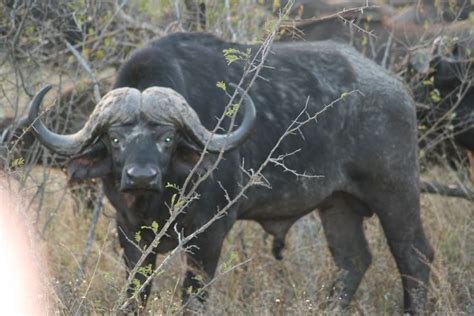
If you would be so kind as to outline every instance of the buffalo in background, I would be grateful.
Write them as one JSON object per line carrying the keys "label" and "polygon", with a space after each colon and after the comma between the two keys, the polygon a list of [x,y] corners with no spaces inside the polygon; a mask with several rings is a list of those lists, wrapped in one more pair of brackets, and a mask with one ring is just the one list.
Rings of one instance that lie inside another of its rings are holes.
{"label": "buffalo in background", "polygon": [[[358,8],[363,8],[376,6],[381,7],[389,14],[394,16],[394,20],[398,22],[404,22],[420,24],[458,21],[463,20],[468,18],[473,6],[469,0],[442,0],[437,3],[433,0],[415,0],[411,1],[405,0],[370,1],[362,0],[295,0],[289,9],[288,16],[293,19],[310,19]],[[276,2],[272,0],[263,0],[262,4],[272,11],[275,15],[279,15],[282,11],[289,4],[290,0],[280,0]]]}
{"label": "buffalo in background", "polygon": [[[282,29],[282,41],[300,40],[313,41],[332,39],[350,43],[365,55],[404,77],[411,88],[419,105],[418,110],[419,126],[421,130],[420,144],[425,154],[436,148],[443,148],[439,152],[449,160],[456,159],[457,154],[446,140],[453,139],[455,143],[468,151],[467,156],[471,167],[471,177],[474,181],[474,89],[472,83],[473,77],[474,28],[470,20],[461,21],[469,16],[472,6],[469,1],[459,1],[449,6],[448,2],[441,2],[437,9],[431,1],[422,1],[396,14],[382,6],[366,8],[362,12],[356,9],[311,20],[295,20],[286,22]],[[357,2],[351,6],[356,7]]]}

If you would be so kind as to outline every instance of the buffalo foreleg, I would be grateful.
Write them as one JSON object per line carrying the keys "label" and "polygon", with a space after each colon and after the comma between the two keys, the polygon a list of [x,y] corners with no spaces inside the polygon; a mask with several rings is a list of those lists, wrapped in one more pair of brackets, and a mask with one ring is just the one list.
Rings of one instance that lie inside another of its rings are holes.
{"label": "buffalo foreleg", "polygon": [[430,264],[433,260],[434,254],[433,250],[427,240],[424,233],[421,221],[419,207],[419,198],[416,185],[404,183],[400,183],[390,187],[390,190],[385,189],[384,191],[372,192],[373,202],[370,202],[371,208],[375,209],[383,228],[391,251],[394,257],[401,275],[404,292],[404,309],[406,313],[415,314],[423,313],[426,299],[430,269]]}
{"label": "buffalo foreleg", "polygon": [[[140,249],[140,245],[150,244],[153,239],[147,231],[142,231],[141,240],[137,242],[136,234],[139,229],[135,232],[123,225],[118,225],[119,237],[119,241],[124,251],[124,258],[127,269],[127,279],[129,274],[136,266],[143,253],[143,249]],[[129,287],[127,291],[128,297],[132,297],[141,286],[147,279],[150,273],[154,270],[156,262],[156,253],[154,252],[147,256],[135,275],[132,284],[129,284]],[[137,310],[141,310],[145,307],[151,291],[151,282],[149,282],[142,292],[139,293],[139,296],[128,309],[129,311]]]}
{"label": "buffalo foreleg", "polygon": [[205,287],[213,278],[215,274],[223,242],[226,235],[230,229],[234,220],[229,216],[219,220],[202,233],[195,239],[190,242],[190,246],[187,253],[187,270],[183,285],[182,299],[186,309],[191,311],[196,312],[203,307],[202,302],[203,304],[208,295]]}

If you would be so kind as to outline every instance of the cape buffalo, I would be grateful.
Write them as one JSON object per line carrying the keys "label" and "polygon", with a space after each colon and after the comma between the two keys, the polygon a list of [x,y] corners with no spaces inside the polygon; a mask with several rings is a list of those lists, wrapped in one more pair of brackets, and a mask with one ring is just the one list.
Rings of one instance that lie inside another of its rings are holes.
{"label": "cape buffalo", "polygon": [[[69,163],[70,177],[74,179],[93,177],[101,178],[108,198],[117,211],[117,225],[127,267],[133,268],[141,253],[131,242],[136,232],[142,230],[142,242],[149,245],[154,236],[150,229],[141,229],[155,221],[162,227],[169,217],[168,205],[175,191],[164,186],[168,183],[181,185],[200,157],[205,143],[210,154],[204,155],[203,168],[215,161],[220,150],[226,152],[217,169],[198,188],[201,198],[192,202],[145,262],[143,266],[154,267],[156,254],[171,251],[177,244],[177,231],[189,235],[202,225],[239,193],[251,170],[257,170],[290,124],[306,106],[308,114],[316,113],[335,100],[340,100],[316,121],[312,120],[297,133],[283,139],[274,152],[274,157],[284,157],[285,170],[296,170],[296,174],[284,171],[279,163],[269,163],[262,173],[269,186],[253,186],[245,193],[245,197],[224,216],[190,242],[197,247],[187,254],[188,269],[183,284],[183,301],[189,300],[189,287],[195,290],[202,286],[201,274],[206,281],[214,275],[224,237],[237,219],[255,220],[274,237],[273,253],[279,258],[287,232],[296,220],[318,208],[332,255],[340,271],[331,291],[335,301],[347,307],[372,259],[364,235],[363,218],[375,213],[379,218],[401,275],[404,291],[404,309],[408,312],[423,311],[430,263],[434,252],[425,237],[420,218],[417,153],[417,133],[414,101],[401,82],[347,45],[334,42],[274,44],[262,70],[245,97],[244,114],[239,127],[227,134],[211,134],[228,101],[227,93],[215,86],[217,82],[240,82],[247,60],[238,58],[228,66],[222,52],[229,49],[254,56],[260,47],[227,42],[204,33],[176,33],[152,42],[132,55],[120,69],[114,90],[105,95],[81,130],[71,135],[60,135],[49,130],[38,118],[40,104],[49,88],[42,89],[32,100],[29,118],[36,136],[50,150],[72,158]],[[151,290],[148,286],[142,296],[144,301]],[[202,291],[198,298],[203,301],[206,297]]]}

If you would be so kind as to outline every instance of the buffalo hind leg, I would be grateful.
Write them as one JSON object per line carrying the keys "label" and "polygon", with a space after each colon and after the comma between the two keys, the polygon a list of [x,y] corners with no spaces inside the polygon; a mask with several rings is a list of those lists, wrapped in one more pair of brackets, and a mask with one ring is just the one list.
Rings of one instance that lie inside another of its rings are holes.
{"label": "buffalo hind leg", "polygon": [[337,304],[343,308],[347,308],[365,273],[371,262],[371,256],[364,233],[363,226],[363,216],[356,212],[355,201],[352,201],[350,197],[339,196],[331,199],[320,209],[320,216],[330,251],[339,270],[335,281],[332,286],[330,295],[332,302]]}
{"label": "buffalo hind leg", "polygon": [[386,236],[388,244],[396,262],[398,268],[401,275],[404,293],[404,313],[416,314],[423,313],[426,299],[430,270],[429,264],[433,261],[434,253],[424,234],[419,211],[419,196],[415,186],[399,185],[397,187],[399,191],[393,190],[388,194],[383,192],[375,193],[377,203],[372,204],[377,213]]}

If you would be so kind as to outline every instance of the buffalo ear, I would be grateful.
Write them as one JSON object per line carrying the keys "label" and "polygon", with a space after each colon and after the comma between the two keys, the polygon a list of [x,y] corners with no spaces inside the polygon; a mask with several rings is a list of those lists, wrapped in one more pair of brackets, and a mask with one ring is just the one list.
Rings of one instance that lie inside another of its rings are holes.
{"label": "buffalo ear", "polygon": [[[201,157],[203,150],[194,145],[189,141],[185,140],[181,140],[176,149],[175,154],[172,160],[172,166],[175,172],[185,175],[189,174],[195,165],[197,164]],[[206,154],[199,166],[197,170],[198,173],[202,173],[211,168],[214,161],[213,154]]]}
{"label": "buffalo ear", "polygon": [[67,170],[69,178],[69,184],[74,184],[82,180],[100,177],[112,172],[112,160],[108,153],[107,148],[103,142],[99,140],[99,141],[86,148],[82,153],[70,159],[67,163]]}

